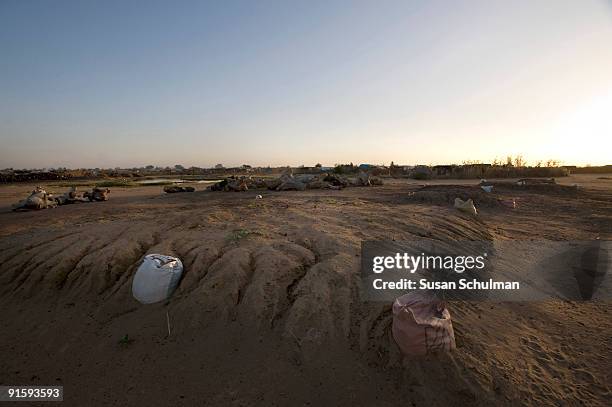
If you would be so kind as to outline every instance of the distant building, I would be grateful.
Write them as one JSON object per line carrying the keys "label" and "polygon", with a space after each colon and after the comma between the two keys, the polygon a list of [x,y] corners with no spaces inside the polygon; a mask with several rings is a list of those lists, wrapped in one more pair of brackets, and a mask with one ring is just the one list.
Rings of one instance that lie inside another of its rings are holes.
{"label": "distant building", "polygon": [[431,169],[429,166],[423,165],[416,165],[412,170],[414,174],[418,174],[430,176],[432,173]]}
{"label": "distant building", "polygon": [[454,175],[455,169],[458,167],[455,165],[437,165],[432,167],[432,172],[436,177],[447,178],[445,177],[450,177]]}
{"label": "distant building", "polygon": [[459,167],[461,168],[461,172],[460,176],[467,178],[482,178],[486,175],[487,171],[491,166],[491,164],[470,164]]}

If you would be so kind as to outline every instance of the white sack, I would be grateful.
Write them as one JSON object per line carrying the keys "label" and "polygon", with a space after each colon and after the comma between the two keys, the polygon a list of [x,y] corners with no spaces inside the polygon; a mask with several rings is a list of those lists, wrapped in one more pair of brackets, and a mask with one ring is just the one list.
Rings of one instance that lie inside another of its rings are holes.
{"label": "white sack", "polygon": [[472,199],[468,199],[467,201],[464,201],[459,198],[456,198],[453,206],[461,211],[474,215],[478,214],[477,213],[477,211],[475,207]]}
{"label": "white sack", "polygon": [[150,254],[145,256],[134,277],[132,287],[132,292],[135,299],[144,304],[154,303],[168,299],[172,294],[178,285],[183,271],[183,266],[181,261],[175,257],[156,254]]}

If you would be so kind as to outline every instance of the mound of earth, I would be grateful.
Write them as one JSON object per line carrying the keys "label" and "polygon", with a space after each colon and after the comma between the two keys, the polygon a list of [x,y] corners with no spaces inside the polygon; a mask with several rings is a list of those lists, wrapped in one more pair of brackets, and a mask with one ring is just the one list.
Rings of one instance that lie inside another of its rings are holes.
{"label": "mound of earth", "polygon": [[[587,239],[596,233],[609,238],[609,202],[573,202],[569,217],[554,196],[536,206],[504,212],[486,211],[476,219],[462,216],[451,207],[405,203],[394,198],[406,192],[406,183],[375,188],[349,188],[342,190],[306,190],[289,194],[273,191],[256,200],[256,191],[223,195],[206,191],[183,194],[162,194],[161,188],[119,190],[113,200],[100,204],[66,206],[44,212],[0,212],[0,306],[4,312],[0,328],[0,383],[65,386],[65,405],[342,405],[513,405],[526,402],[532,405],[576,404],[606,405],[609,388],[605,374],[608,370],[610,311],[599,304],[559,302],[518,304],[463,302],[449,303],[458,346],[453,353],[403,359],[391,335],[391,304],[364,302],[359,291],[360,249],[361,241],[391,239],[480,240],[531,238]],[[155,252],[181,258],[185,273],[170,301],[141,306],[131,295],[131,280],[143,256]],[[496,199],[477,187],[437,186],[416,191],[434,193],[439,203],[444,196],[476,199]]]}
{"label": "mound of earth", "polygon": [[478,186],[460,185],[427,185],[412,193],[409,197],[409,202],[424,203],[435,205],[452,205],[457,197],[463,200],[472,199],[476,207],[490,207],[494,208],[503,206],[499,196],[495,192],[487,193]]}
{"label": "mound of earth", "polygon": [[494,185],[494,190],[498,190],[501,192],[525,192],[538,194],[557,195],[559,196],[574,197],[581,195],[581,192],[577,186],[571,185],[565,185],[553,183],[528,183],[520,185],[515,182],[493,182],[486,185]]}

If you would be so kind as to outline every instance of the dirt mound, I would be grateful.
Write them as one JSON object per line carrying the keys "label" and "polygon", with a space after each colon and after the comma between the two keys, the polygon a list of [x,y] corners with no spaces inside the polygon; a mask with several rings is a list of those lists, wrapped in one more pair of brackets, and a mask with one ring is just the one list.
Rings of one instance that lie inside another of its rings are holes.
{"label": "dirt mound", "polygon": [[[408,186],[401,184],[376,188],[348,188],[341,191],[305,191],[299,194],[268,194],[264,200],[253,200],[254,194],[215,194],[206,192],[160,195],[158,189],[143,197],[130,190],[107,203],[57,208],[51,217],[42,212],[0,213],[3,233],[0,237],[0,306],[3,310],[0,347],[7,350],[0,360],[0,382],[44,385],[52,382],[66,386],[66,405],[193,405],[208,400],[210,405],[453,405],[514,405],[528,399],[534,405],[587,402],[604,405],[608,393],[604,376],[610,315],[597,304],[501,304],[453,303],[449,306],[459,347],[450,355],[432,355],[419,359],[403,360],[390,334],[391,304],[364,302],[359,293],[360,242],[367,239],[493,240],[499,237],[540,237],[544,234],[569,239],[593,233],[575,213],[588,215],[596,208],[597,226],[610,213],[578,201],[570,216],[559,210],[554,196],[545,200],[546,218],[529,211],[486,212],[479,218],[462,216],[452,208],[453,198],[472,199],[482,207],[499,193],[479,191],[477,186],[430,186],[417,191],[416,198],[446,206],[408,205],[398,199]],[[184,265],[183,277],[170,301],[143,306],[132,298],[130,282],[144,254],[161,253],[179,257]],[[588,383],[575,391],[570,383]]]}
{"label": "dirt mound", "polygon": [[254,235],[231,234],[221,230],[207,234],[204,241],[201,233],[171,229],[171,225],[162,224],[157,228],[118,223],[98,225],[95,231],[83,230],[68,234],[51,233],[32,238],[26,236],[12,240],[16,245],[3,251],[2,263],[10,272],[1,273],[2,294],[6,297],[43,297],[84,299],[97,297],[119,302],[133,302],[129,289],[131,277],[145,254],[165,253],[183,258],[186,273],[178,286],[176,303],[191,302],[190,298],[180,299],[180,295],[195,295],[202,298],[201,304],[217,318],[224,315],[228,320],[238,318],[250,325],[280,329],[282,335],[304,337],[315,332],[322,339],[347,334],[345,324],[349,304],[354,300],[353,280],[357,275],[345,271],[357,269],[358,265],[354,258],[338,252],[344,247],[341,242],[311,228],[296,230],[289,241],[284,239],[267,239]]}
{"label": "dirt mound", "polygon": [[[63,303],[78,304],[85,312],[101,313],[110,320],[140,307],[131,296],[130,285],[132,277],[145,254],[160,253],[179,257],[184,263],[184,274],[171,301],[172,313],[180,315],[175,323],[187,326],[196,324],[210,327],[220,322],[237,322],[252,334],[273,333],[298,347],[298,360],[310,359],[331,343],[349,343],[387,354],[394,345],[387,336],[388,326],[369,320],[364,314],[375,313],[374,319],[390,321],[390,309],[382,304],[371,309],[359,300],[359,257],[354,254],[359,249],[340,234],[323,232],[310,226],[300,225],[285,226],[282,221],[277,228],[270,225],[266,233],[253,233],[245,229],[227,230],[225,223],[188,227],[171,218],[154,222],[113,221],[67,232],[50,229],[36,234],[18,234],[2,242],[0,260],[7,271],[0,275],[0,292],[3,300],[19,302],[26,298]],[[427,236],[443,238],[490,239],[485,225],[456,222],[439,228]],[[393,363],[399,363],[401,357],[393,350]]]}
{"label": "dirt mound", "polygon": [[484,207],[489,207],[494,208],[504,206],[501,201],[499,196],[494,191],[490,193],[485,192],[478,186],[448,185],[429,185],[421,188],[410,195],[409,200],[413,202],[430,204],[435,205],[452,205],[457,197],[464,200],[472,199],[477,208]]}
{"label": "dirt mound", "polygon": [[493,182],[486,185],[493,185],[495,190],[502,192],[510,192],[514,193],[521,192],[550,195],[572,197],[579,196],[581,193],[580,189],[576,186],[570,185],[565,185],[553,183],[530,183],[528,182],[520,184],[516,182]]}

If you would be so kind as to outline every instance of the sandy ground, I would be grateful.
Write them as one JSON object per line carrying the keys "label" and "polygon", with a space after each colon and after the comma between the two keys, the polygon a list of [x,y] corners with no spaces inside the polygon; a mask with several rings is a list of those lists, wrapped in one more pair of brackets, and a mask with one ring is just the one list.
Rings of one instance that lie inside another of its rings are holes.
{"label": "sandy ground", "polygon": [[[0,385],[64,385],[66,406],[124,405],[162,406],[171,405],[337,405],[414,406],[437,405],[609,405],[612,346],[612,316],[609,302],[450,303],[458,347],[454,353],[402,358],[390,334],[390,304],[365,303],[358,297],[360,243],[367,239],[411,239],[420,238],[493,240],[516,239],[586,240],[612,238],[612,178],[586,175],[560,179],[564,185],[580,184],[577,193],[531,190],[499,190],[496,197],[517,198],[518,209],[476,203],[480,211],[476,220],[455,210],[445,200],[444,185],[418,201],[413,194],[424,182],[395,180],[381,187],[351,188],[340,191],[269,192],[251,191],[242,193],[202,192],[164,195],[161,187],[113,188],[109,202],[78,204],[44,211],[13,213],[9,205],[26,196],[32,185],[0,186],[0,353]],[[174,254],[184,260],[185,275],[170,302],[144,306],[131,297],[131,278],[146,253]],[[475,184],[475,180],[427,182],[432,185]],[[172,330],[169,336],[165,315],[169,315]],[[67,190],[47,183],[49,190]]]}

